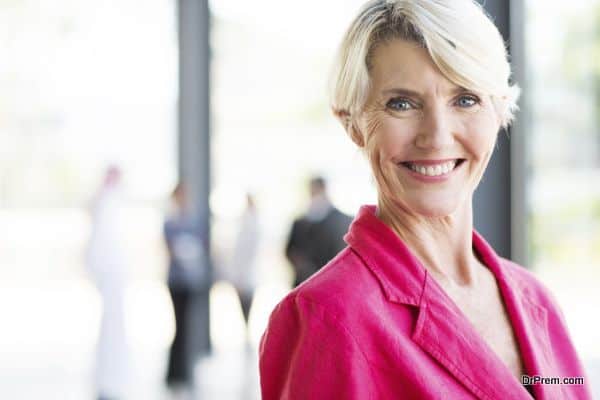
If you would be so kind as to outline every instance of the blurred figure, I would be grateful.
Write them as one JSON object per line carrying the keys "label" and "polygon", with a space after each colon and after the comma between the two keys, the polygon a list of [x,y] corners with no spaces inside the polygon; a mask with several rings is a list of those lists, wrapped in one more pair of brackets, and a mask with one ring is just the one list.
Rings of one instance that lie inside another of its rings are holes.
{"label": "blurred figure", "polygon": [[353,218],[343,213],[333,206],[328,197],[325,178],[315,177],[310,180],[309,186],[310,194],[310,201],[308,209],[302,217],[295,220],[292,226],[286,248],[286,256],[292,265],[295,273],[294,288],[308,278],[329,261],[346,245],[342,239],[347,230]]}
{"label": "blurred figure", "polygon": [[125,397],[130,375],[130,355],[126,337],[125,322],[124,301],[128,280],[127,267],[122,247],[123,233],[120,223],[122,219],[122,201],[120,195],[121,172],[118,167],[112,166],[107,169],[102,183],[91,204],[92,229],[86,256],[86,267],[100,294],[102,303],[101,323],[97,346],[94,377],[97,396],[99,400],[120,399]]}
{"label": "blurred figure", "polygon": [[193,367],[195,361],[192,336],[195,330],[191,313],[195,312],[194,301],[196,294],[204,288],[209,286],[208,269],[205,264],[206,244],[205,238],[196,219],[192,217],[187,186],[180,182],[176,187],[171,196],[174,208],[172,213],[164,222],[164,236],[169,256],[168,285],[173,305],[176,327],[175,337],[170,349],[166,380],[168,386],[175,398],[184,398],[192,393],[193,386]]}
{"label": "blurred figure", "polygon": [[256,287],[256,258],[259,241],[259,223],[258,216],[254,199],[251,194],[247,194],[246,199],[247,205],[240,222],[240,226],[233,251],[230,265],[228,278],[236,290],[239,297],[246,326],[246,339],[248,344],[248,325],[250,310]]}

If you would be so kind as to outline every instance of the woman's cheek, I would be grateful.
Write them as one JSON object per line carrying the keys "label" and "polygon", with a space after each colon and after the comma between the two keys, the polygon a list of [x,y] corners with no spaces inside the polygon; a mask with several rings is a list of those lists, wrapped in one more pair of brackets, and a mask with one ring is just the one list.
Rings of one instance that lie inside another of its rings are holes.
{"label": "woman's cheek", "polygon": [[493,149],[495,144],[499,128],[496,123],[494,117],[485,113],[481,113],[478,118],[472,119],[469,123],[465,125],[467,135],[464,139],[463,142],[468,151],[479,160],[486,158]]}
{"label": "woman's cheek", "polygon": [[387,118],[381,122],[379,135],[380,139],[379,144],[384,157],[388,158],[397,157],[402,158],[402,152],[406,151],[411,137],[409,124],[402,120],[398,119]]}

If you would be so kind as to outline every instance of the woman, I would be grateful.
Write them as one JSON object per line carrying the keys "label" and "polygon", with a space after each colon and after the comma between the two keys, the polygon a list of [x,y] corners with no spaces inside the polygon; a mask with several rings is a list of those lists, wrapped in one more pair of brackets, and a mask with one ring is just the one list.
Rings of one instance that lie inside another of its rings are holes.
{"label": "woman", "polygon": [[550,292],[525,269],[499,256],[472,227],[472,197],[491,156],[499,129],[511,123],[519,89],[509,84],[510,68],[501,36],[479,5],[471,0],[374,0],[367,3],[352,23],[343,40],[333,77],[332,108],[353,141],[363,150],[370,162],[378,189],[378,205],[362,207],[345,237],[348,246],[317,274],[289,294],[274,310],[259,347],[262,399],[532,399],[591,399],[588,381],[581,385],[537,384],[529,387],[521,384],[521,376],[576,377],[585,375],[564,323],[564,318]]}

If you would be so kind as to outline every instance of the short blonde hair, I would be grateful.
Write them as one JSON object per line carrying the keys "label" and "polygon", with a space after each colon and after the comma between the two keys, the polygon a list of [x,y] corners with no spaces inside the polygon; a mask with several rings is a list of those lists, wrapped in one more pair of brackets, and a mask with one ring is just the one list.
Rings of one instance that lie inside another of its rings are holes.
{"label": "short blonde hair", "polygon": [[[426,48],[441,73],[452,82],[467,89],[490,95],[503,127],[507,127],[513,120],[520,91],[517,85],[509,83],[511,70],[502,36],[480,5],[473,0],[371,0],[366,3],[345,33],[332,69],[330,83],[330,103],[335,114],[342,119],[345,126],[363,110],[369,92],[371,60],[374,50],[378,45],[394,39],[401,39],[417,43]],[[352,137],[355,142],[364,143],[364,138]]]}

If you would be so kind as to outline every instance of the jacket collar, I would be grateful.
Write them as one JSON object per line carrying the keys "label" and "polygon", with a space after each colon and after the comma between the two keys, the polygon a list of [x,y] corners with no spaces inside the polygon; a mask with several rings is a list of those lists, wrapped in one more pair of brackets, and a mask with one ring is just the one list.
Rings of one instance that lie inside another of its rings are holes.
{"label": "jacket collar", "polygon": [[349,246],[355,250],[376,277],[389,301],[417,306],[420,302],[426,276],[426,270],[410,250],[392,230],[375,216],[376,206],[368,205],[361,207],[358,214],[350,226],[349,231],[343,238]]}
{"label": "jacket collar", "polygon": [[[387,300],[393,303],[412,305],[420,309],[412,337],[413,341],[445,367],[451,374],[480,399],[505,399],[509,392],[513,399],[531,399],[530,395],[520,384],[503,362],[476,331],[466,317],[401,239],[375,215],[376,206],[362,206],[344,239],[376,277]],[[528,298],[503,264],[500,258],[479,233],[473,230],[472,243],[485,265],[489,268],[496,278],[514,330],[528,375],[552,376],[552,361],[548,334],[546,309]],[[533,388],[537,399],[561,398],[560,385],[538,385]],[[456,333],[460,326],[460,334]]]}

